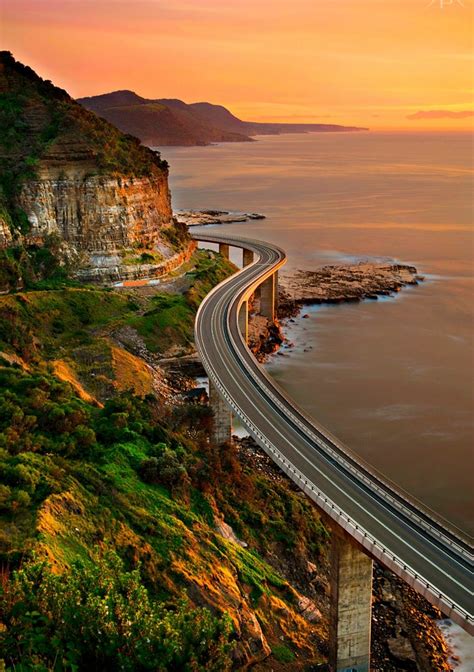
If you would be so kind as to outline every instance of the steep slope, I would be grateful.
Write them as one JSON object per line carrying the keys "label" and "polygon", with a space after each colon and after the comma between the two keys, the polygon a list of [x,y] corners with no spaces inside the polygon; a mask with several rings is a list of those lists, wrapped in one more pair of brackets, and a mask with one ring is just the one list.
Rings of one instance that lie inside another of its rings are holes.
{"label": "steep slope", "polygon": [[135,274],[145,252],[149,264],[158,266],[183,252],[188,243],[187,234],[173,222],[168,184],[168,166],[156,153],[141,145],[138,139],[125,135],[72,100],[66,92],[43,80],[29,68],[16,61],[9,52],[0,52],[0,248],[4,249],[2,271],[8,264],[11,278],[15,277],[15,265],[25,250],[32,252],[39,248],[52,250],[61,257],[61,261],[88,278],[116,277],[133,265]]}
{"label": "steep slope", "polygon": [[102,116],[122,130],[137,136],[146,144],[150,146],[181,145],[203,145],[215,142],[249,141],[253,135],[272,135],[284,133],[330,132],[346,132],[368,130],[363,128],[330,124],[303,124],[263,123],[243,121],[239,119],[223,106],[204,102],[188,104],[178,99],[145,99],[131,91],[124,90],[101,95],[77,99],[80,104]]}
{"label": "steep slope", "polygon": [[108,94],[78,99],[79,103],[103,117],[123,131],[137,136],[147,145],[154,146],[181,145],[185,146],[204,145],[216,142],[241,142],[251,140],[246,135],[216,126],[211,122],[194,113],[190,107],[181,101],[173,100],[147,100],[130,91],[117,91]]}
{"label": "steep slope", "polygon": [[[166,293],[159,284],[153,296],[139,292],[84,288],[17,292],[0,298],[0,663],[8,672],[21,669],[162,671],[187,670],[223,672],[261,662],[261,670],[300,670],[302,661],[309,666],[324,661],[328,629],[326,583],[320,575],[327,567],[326,541],[329,536],[314,507],[290,485],[239,463],[236,447],[212,445],[207,438],[211,414],[209,407],[186,403],[162,390],[142,388],[134,371],[124,381],[117,360],[133,354],[117,345],[123,326],[141,336],[140,357],[132,356],[135,364],[148,365],[151,352],[166,355],[172,342],[186,351],[192,337],[193,317],[204,294],[235,269],[217,253],[199,250],[180,294]],[[154,366],[155,383],[160,363]]]}

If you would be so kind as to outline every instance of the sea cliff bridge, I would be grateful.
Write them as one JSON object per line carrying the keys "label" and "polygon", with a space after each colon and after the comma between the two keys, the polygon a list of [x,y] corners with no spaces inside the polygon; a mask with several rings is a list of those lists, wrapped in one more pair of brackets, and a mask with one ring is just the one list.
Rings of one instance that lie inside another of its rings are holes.
{"label": "sea cliff bridge", "polygon": [[373,558],[391,570],[467,631],[474,635],[473,605],[474,571],[472,544],[463,534],[377,472],[298,407],[260,366],[247,346],[248,300],[257,289],[260,293],[260,313],[271,320],[276,316],[278,295],[278,269],[286,263],[286,253],[273,245],[258,241],[212,234],[195,236],[200,241],[218,244],[220,253],[229,257],[229,246],[241,248],[243,252],[243,268],[213,289],[201,304],[196,318],[195,331],[196,345],[210,381],[210,401],[214,411],[214,440],[219,443],[231,440],[231,413],[239,417],[258,444],[276,463],[333,521],[332,642],[331,663],[336,671],[368,672],[370,665],[370,632]]}

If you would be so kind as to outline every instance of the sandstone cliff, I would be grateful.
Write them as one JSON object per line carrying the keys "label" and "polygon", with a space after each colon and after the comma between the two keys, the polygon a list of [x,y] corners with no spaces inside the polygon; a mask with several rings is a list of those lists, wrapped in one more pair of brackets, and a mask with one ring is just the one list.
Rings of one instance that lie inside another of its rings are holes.
{"label": "sandstone cliff", "polygon": [[107,278],[110,267],[115,278],[123,269],[123,274],[138,277],[144,264],[149,272],[160,268],[187,247],[189,242],[185,228],[176,224],[172,217],[167,165],[158,154],[140,145],[137,139],[123,134],[107,122],[84,109],[70,98],[67,93],[42,80],[31,69],[16,62],[8,52],[0,52],[0,112],[2,131],[0,137],[0,248],[34,249],[50,246],[53,240],[63,263],[82,276],[92,279]]}

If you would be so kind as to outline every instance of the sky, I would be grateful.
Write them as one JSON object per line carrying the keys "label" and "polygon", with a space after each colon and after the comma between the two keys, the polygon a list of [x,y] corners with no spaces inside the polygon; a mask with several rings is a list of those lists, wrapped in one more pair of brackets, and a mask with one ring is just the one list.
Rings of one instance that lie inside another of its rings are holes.
{"label": "sky", "polygon": [[0,46],[75,97],[91,95],[128,88],[147,98],[180,98],[187,102],[206,101],[225,105],[242,119],[260,121],[339,123],[383,129],[464,129],[473,127],[473,0],[1,0]]}

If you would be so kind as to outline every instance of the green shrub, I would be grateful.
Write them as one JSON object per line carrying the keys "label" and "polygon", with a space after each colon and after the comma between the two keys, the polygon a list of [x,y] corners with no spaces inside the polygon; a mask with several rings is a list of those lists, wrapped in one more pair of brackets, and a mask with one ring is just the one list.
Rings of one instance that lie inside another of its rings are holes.
{"label": "green shrub", "polygon": [[295,660],[295,656],[293,652],[289,648],[283,644],[279,645],[275,645],[272,649],[272,654],[279,662],[284,663],[290,663]]}
{"label": "green shrub", "polygon": [[13,574],[0,591],[0,648],[9,668],[19,672],[30,670],[87,670],[140,672],[145,670],[172,671],[179,670],[221,672],[230,669],[231,626],[229,617],[215,618],[207,609],[193,609],[184,601],[167,605],[153,601],[142,582],[139,569],[126,571],[122,560],[114,553],[109,551],[92,564],[77,560],[63,575],[53,574],[44,563],[32,562]]}

